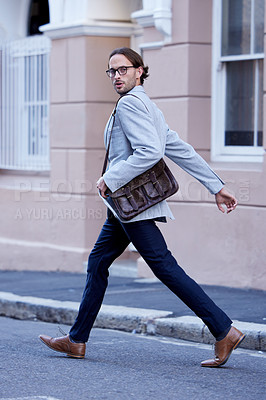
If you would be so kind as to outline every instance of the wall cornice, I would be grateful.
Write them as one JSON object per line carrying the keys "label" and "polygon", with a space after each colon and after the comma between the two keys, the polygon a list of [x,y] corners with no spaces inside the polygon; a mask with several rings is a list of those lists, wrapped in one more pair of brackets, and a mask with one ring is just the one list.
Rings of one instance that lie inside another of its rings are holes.
{"label": "wall cornice", "polygon": [[136,20],[139,25],[144,28],[149,27],[154,27],[162,34],[164,39],[162,41],[143,43],[140,46],[140,48],[145,49],[152,49],[160,47],[167,43],[171,42],[172,28],[172,10],[171,12],[172,4],[172,0],[143,0],[143,9],[136,11],[131,14],[131,18]]}
{"label": "wall cornice", "polygon": [[141,35],[143,29],[137,24],[132,22],[130,18],[131,10],[123,4],[124,0],[112,0],[112,6],[109,0],[104,0],[92,2],[88,0],[49,0],[50,18],[50,23],[41,27],[39,29],[52,39],[85,35],[90,36],[102,36],[129,37],[133,35]]}
{"label": "wall cornice", "polygon": [[81,21],[83,22],[77,22],[74,24],[69,25],[68,23],[54,24],[48,24],[41,27],[40,29],[44,34],[52,39],[57,39],[69,37],[82,36],[102,36],[125,37],[129,37],[139,31],[141,31],[141,28],[137,24],[129,23],[99,22],[95,21],[87,22]]}

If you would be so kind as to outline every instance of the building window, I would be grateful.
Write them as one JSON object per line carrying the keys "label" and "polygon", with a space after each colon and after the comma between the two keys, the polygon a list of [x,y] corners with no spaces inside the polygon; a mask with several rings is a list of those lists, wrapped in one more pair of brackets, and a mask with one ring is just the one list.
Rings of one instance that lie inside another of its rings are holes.
{"label": "building window", "polygon": [[28,34],[29,36],[42,34],[42,33],[39,29],[39,27],[43,25],[48,24],[50,20],[49,11],[49,4],[48,0],[32,0],[31,2],[29,14],[28,27]]}
{"label": "building window", "polygon": [[40,171],[46,171],[50,169],[49,124],[49,62],[51,43],[50,39],[41,35],[39,27],[49,22],[49,5],[48,0],[31,0],[29,9],[28,22],[28,37],[22,39],[0,44],[0,169]]}
{"label": "building window", "polygon": [[213,32],[213,91],[212,95],[213,105],[212,138],[212,156],[213,160],[262,161],[264,152],[262,136],[263,118],[263,71],[264,49],[264,0],[214,0]]}
{"label": "building window", "polygon": [[49,59],[51,43],[49,38],[42,36],[34,36],[6,43],[0,47],[0,96],[1,100],[0,117],[0,168],[4,169],[42,171],[50,169],[49,154],[50,149],[49,144]]}

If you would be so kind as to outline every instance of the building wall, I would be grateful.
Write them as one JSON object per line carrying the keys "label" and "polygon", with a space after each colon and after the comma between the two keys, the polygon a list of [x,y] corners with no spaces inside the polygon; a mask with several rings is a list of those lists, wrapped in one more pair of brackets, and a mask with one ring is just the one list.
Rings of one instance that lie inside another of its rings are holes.
{"label": "building wall", "polygon": [[[60,193],[67,198],[73,199],[77,198],[79,203],[73,208],[81,218],[77,219],[79,235],[86,254],[91,249],[99,233],[100,228],[106,217],[106,210],[96,192],[96,182],[100,177],[104,154],[103,133],[105,125],[114,105],[115,95],[104,72],[107,61],[107,56],[115,47],[130,46],[129,38],[93,37],[85,36],[54,40],[51,58],[51,167],[50,185],[51,193]],[[72,223],[62,227],[62,231],[60,235],[64,240],[68,240],[69,232],[72,228]],[[57,206],[61,207],[60,201]],[[80,268],[80,264],[76,268]]]}
{"label": "building wall", "polygon": [[79,36],[53,40],[51,56],[51,106],[50,129],[51,151],[51,172],[45,175],[5,173],[0,191],[3,215],[0,245],[2,257],[0,263],[2,269],[65,270],[75,272],[84,272],[84,263],[99,233],[100,228],[106,218],[106,210],[96,192],[96,182],[100,176],[104,157],[103,132],[107,120],[112,110],[115,99],[115,95],[105,74],[108,54],[116,47],[131,45],[129,38]]}
{"label": "building wall", "polygon": [[[0,230],[1,268],[83,271],[86,258],[96,239],[107,212],[95,190],[104,157],[103,138],[103,129],[117,97],[104,73],[109,53],[113,48],[163,40],[163,35],[153,26],[147,26],[135,34],[91,34],[87,27],[72,28],[68,31],[65,24],[61,30],[56,24],[56,18],[51,12],[51,18],[55,23],[52,38],[51,67],[51,170],[49,174],[17,174],[0,171],[0,194],[3,216]],[[257,164],[215,163],[211,161],[211,132],[212,8],[212,0],[180,0],[172,2],[172,40],[159,47],[142,48],[145,63],[150,66],[150,76],[144,86],[147,92],[163,112],[170,127],[175,130],[199,152],[225,181],[228,187],[238,197],[239,205],[233,213],[224,215],[218,211],[213,198],[203,186],[170,162],[169,163],[180,184],[180,191],[169,201],[176,220],[160,225],[170,249],[187,272],[200,283],[266,289],[265,262],[265,177],[265,163]],[[139,259],[139,273],[146,271],[144,263]],[[266,83],[264,78],[264,99],[266,94]],[[264,144],[266,127],[264,120]]]}
{"label": "building wall", "polygon": [[10,1],[0,0],[0,8],[1,12],[0,21],[0,42],[22,38],[27,35],[27,27],[29,11],[30,4],[30,0],[14,0]]}
{"label": "building wall", "polygon": [[[96,192],[96,182],[100,176],[104,156],[103,133],[106,121],[112,110],[116,96],[105,73],[108,55],[115,47],[130,46],[130,37],[121,34],[108,37],[69,32],[67,21],[63,25],[64,33],[60,34],[61,30],[58,26],[58,15],[53,11],[53,16],[58,34],[52,40],[52,49],[50,57],[51,102],[50,111],[50,126],[51,170],[47,172],[0,171],[1,222],[0,233],[1,269],[38,270],[63,270],[75,272],[84,272],[88,255],[99,233],[100,228],[106,217],[106,210]],[[61,10],[67,19],[71,16],[70,10]],[[123,7],[120,11],[120,18],[125,18]],[[65,6],[71,6],[71,2],[64,2]],[[20,35],[14,35],[11,39],[17,39]],[[128,17],[134,8],[129,8]],[[78,1],[75,5],[78,13]],[[79,19],[79,14],[72,13]],[[10,9],[5,12],[10,15]]]}
{"label": "building wall", "polygon": [[[236,210],[232,214],[224,215],[218,211],[214,202],[214,197],[209,194],[206,189],[192,178],[170,163],[171,167],[180,183],[180,191],[170,201],[176,220],[162,227],[170,249],[188,273],[201,283],[225,285],[237,287],[252,287],[260,289],[266,289],[265,256],[266,211],[265,164],[213,163],[210,156],[211,142],[211,90],[212,16],[212,0],[199,1],[195,0],[184,1],[180,0],[172,3],[173,20],[172,41],[160,49],[148,50],[144,51],[144,59],[149,66],[151,75],[145,86],[148,92],[164,113],[170,127],[178,132],[181,138],[193,145],[225,182],[229,190],[237,196],[239,204]],[[140,273],[149,274],[141,260],[139,266]],[[265,123],[264,119],[264,145],[265,143]]]}

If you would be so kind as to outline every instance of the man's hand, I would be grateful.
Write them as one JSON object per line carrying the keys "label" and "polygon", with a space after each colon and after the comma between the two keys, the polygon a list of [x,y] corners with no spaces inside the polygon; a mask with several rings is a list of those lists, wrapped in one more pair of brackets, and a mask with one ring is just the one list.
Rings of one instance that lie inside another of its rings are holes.
{"label": "man's hand", "polygon": [[223,187],[215,196],[216,202],[217,205],[219,210],[224,213],[225,211],[223,204],[226,206],[227,213],[229,213],[235,209],[237,205],[237,199],[232,195]]}
{"label": "man's hand", "polygon": [[97,182],[97,187],[99,190],[102,197],[107,198],[106,194],[105,193],[108,188],[104,181],[103,177],[101,177]]}

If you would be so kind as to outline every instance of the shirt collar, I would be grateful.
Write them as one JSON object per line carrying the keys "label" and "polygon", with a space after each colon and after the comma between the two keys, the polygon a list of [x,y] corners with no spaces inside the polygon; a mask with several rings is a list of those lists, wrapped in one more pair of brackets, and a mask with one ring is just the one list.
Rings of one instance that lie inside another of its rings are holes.
{"label": "shirt collar", "polygon": [[145,93],[145,91],[142,85],[137,85],[139,86],[136,86],[127,93]]}

